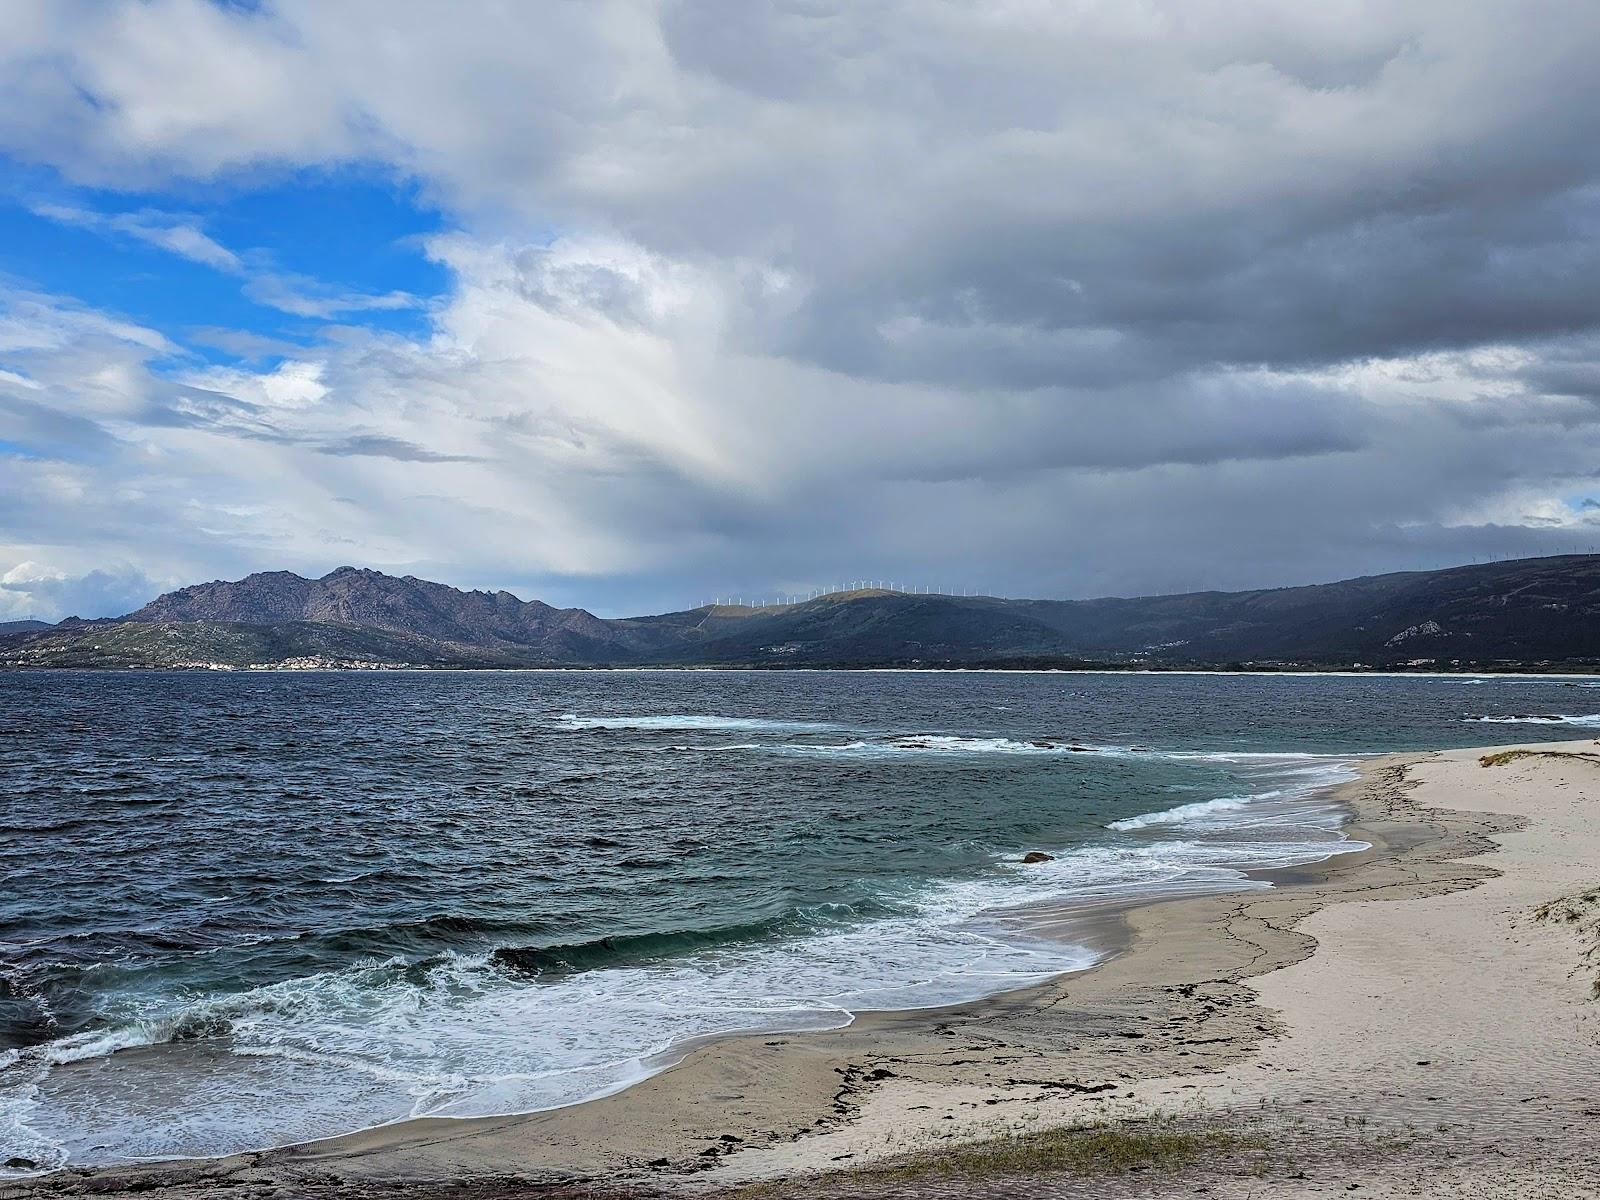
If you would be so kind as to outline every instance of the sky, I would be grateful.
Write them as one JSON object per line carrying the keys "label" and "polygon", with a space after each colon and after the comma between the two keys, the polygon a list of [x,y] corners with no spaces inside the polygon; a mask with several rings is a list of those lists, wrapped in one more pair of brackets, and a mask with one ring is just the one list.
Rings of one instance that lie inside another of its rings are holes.
{"label": "sky", "polygon": [[281,568],[318,576],[346,563],[619,614],[683,609],[717,595],[776,596],[866,577],[1018,596],[1069,597],[1281,585],[1600,547],[1600,7],[1586,0],[1359,3],[732,0],[728,3],[8,0],[0,9],[0,619],[116,615],[178,585]]}

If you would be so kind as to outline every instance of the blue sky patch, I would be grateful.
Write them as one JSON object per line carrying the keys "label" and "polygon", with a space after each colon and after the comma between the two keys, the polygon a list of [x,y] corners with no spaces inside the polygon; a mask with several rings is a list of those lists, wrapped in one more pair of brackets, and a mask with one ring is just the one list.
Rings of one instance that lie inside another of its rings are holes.
{"label": "blue sky patch", "polygon": [[7,248],[5,271],[13,283],[122,315],[157,330],[214,362],[273,358],[270,347],[309,342],[327,324],[357,325],[412,336],[427,332],[429,304],[448,287],[448,272],[425,257],[422,240],[442,227],[440,214],[421,202],[415,188],[371,172],[301,172],[249,190],[192,187],[164,194],[126,193],[72,188],[44,172],[0,158],[0,240]]}

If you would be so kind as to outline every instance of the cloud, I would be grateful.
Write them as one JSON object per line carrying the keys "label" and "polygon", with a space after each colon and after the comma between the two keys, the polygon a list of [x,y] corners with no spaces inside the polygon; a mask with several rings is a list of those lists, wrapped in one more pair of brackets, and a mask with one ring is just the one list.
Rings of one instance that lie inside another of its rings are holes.
{"label": "cloud", "polygon": [[258,249],[242,256],[221,245],[204,232],[195,218],[149,210],[133,213],[103,213],[68,205],[41,202],[33,205],[33,214],[58,223],[87,229],[105,236],[126,236],[197,263],[244,280],[243,293],[257,303],[300,317],[326,319],[346,314],[419,308],[422,302],[400,289],[375,295],[331,286],[306,275],[281,272],[270,267],[271,256]]}
{"label": "cloud", "polygon": [[368,456],[386,458],[401,462],[471,462],[484,460],[475,455],[442,454],[398,438],[380,435],[358,434],[319,445],[320,453],[347,456]]}
{"label": "cloud", "polygon": [[244,330],[236,330],[215,326],[200,326],[187,330],[187,340],[193,344],[213,348],[252,362],[304,353],[305,345]]}
{"label": "cloud", "polygon": [[0,512],[15,553],[47,563],[51,544],[106,555],[133,529],[155,575],[216,574],[233,565],[323,567],[350,560],[530,589],[603,606],[662,606],[732,587],[802,586],[841,574],[965,573],[992,590],[1060,594],[1291,582],[1508,552],[1570,549],[1585,527],[1561,497],[1593,490],[1600,439],[1600,14],[1586,4],[1263,5],[669,4],[418,8],[399,23],[388,5],[151,3],[19,5],[0,63],[0,145],[75,182],[151,194],[135,215],[55,217],[147,242],[237,276],[254,300],[317,321],[419,305],[406,293],[328,286],[219,244],[173,195],[350,163],[416,181],[453,227],[425,244],[450,279],[415,337],[348,328],[269,347],[244,331],[204,330],[195,340],[238,350],[242,367],[197,367],[167,335],[63,299],[14,296],[0,327],[6,438],[28,448],[27,495]]}
{"label": "cloud", "polygon": [[122,234],[198,263],[231,273],[241,271],[244,267],[237,256],[204,233],[195,221],[163,213],[151,212],[104,214],[67,205],[40,203],[33,207],[34,214],[58,223],[90,229],[96,232]]}
{"label": "cloud", "polygon": [[[1210,363],[1321,363],[1568,331],[1587,322],[1597,298],[1591,191],[1600,154],[1600,89],[1587,65],[1600,21],[1585,5],[1556,5],[1539,21],[1498,5],[1335,6],[1336,12],[1151,6],[1137,12],[871,3],[828,12],[731,4],[548,11],[494,8],[420,14],[379,41],[365,35],[389,16],[381,5],[358,17],[295,1],[249,12],[172,1],[37,17],[38,37],[13,51],[20,63],[56,55],[77,85],[73,100],[44,107],[75,135],[38,148],[38,107],[16,106],[11,142],[86,179],[112,172],[200,179],[261,166],[377,161],[418,176],[471,221],[606,228],[671,259],[747,261],[797,281],[779,314],[750,314],[738,332],[761,347],[857,375],[1030,387],[1159,376]],[[302,316],[405,303],[404,297],[318,297],[265,280],[253,294]],[[206,67],[172,71],[174,45],[206,49]],[[201,82],[216,84],[215,99],[188,110],[180,103]]]}
{"label": "cloud", "polygon": [[422,302],[408,293],[397,290],[375,295],[330,288],[309,277],[297,275],[261,274],[250,280],[244,289],[246,296],[259,303],[299,317],[326,319],[354,313],[411,309],[420,307]]}
{"label": "cloud", "polygon": [[135,567],[124,565],[103,570],[97,569],[75,577],[50,571],[32,562],[21,562],[0,573],[0,619],[11,620],[36,619],[53,621],[81,613],[125,613],[139,607],[161,588]]}

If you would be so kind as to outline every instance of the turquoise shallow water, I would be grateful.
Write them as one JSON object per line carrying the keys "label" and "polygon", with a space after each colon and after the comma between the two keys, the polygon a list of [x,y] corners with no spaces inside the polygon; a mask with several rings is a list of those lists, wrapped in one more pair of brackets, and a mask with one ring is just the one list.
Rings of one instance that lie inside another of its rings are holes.
{"label": "turquoise shallow water", "polygon": [[[1019,908],[1061,900],[1117,900],[1246,886],[1245,869],[1315,860],[1344,848],[1327,791],[1363,752],[1596,734],[1600,694],[1588,681],[1438,678],[832,673],[508,673],[0,675],[0,861],[0,1159],[21,1156],[42,1165],[228,1151],[314,1137],[414,1115],[521,1111],[575,1101],[637,1080],[689,1038],[738,1030],[835,1026],[863,1009],[933,1005],[987,994],[1092,962],[1089,946],[1034,938]],[[1036,868],[1015,861],[1031,848],[1057,856]]]}

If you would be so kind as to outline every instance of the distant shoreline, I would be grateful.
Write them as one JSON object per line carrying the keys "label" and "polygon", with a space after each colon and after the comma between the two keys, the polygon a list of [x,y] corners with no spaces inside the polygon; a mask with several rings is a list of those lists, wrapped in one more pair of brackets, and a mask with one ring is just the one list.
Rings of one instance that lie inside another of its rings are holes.
{"label": "distant shoreline", "polygon": [[1560,555],[1279,588],[1064,600],[850,588],[769,606],[718,605],[632,616],[600,617],[588,611],[346,566],[315,580],[279,570],[178,588],[119,618],[65,618],[53,626],[0,633],[0,667],[122,668],[595,669],[630,667],[789,670],[945,669],[1323,672],[1341,670],[1600,673],[1600,555]]}
{"label": "distant shoreline", "polygon": [[257,675],[266,674],[338,674],[361,675],[392,674],[669,673],[692,674],[957,674],[1301,677],[1396,678],[1457,678],[1470,677],[1587,680],[1600,678],[1600,665],[1579,669],[1568,666],[1539,671],[1522,664],[1513,668],[1404,669],[1296,666],[1280,668],[1171,667],[1054,667],[855,665],[773,666],[758,664],[734,665],[494,665],[490,666],[399,664],[367,666],[326,665],[317,667],[206,665],[78,665],[57,667],[0,663],[0,675],[115,674]]}

